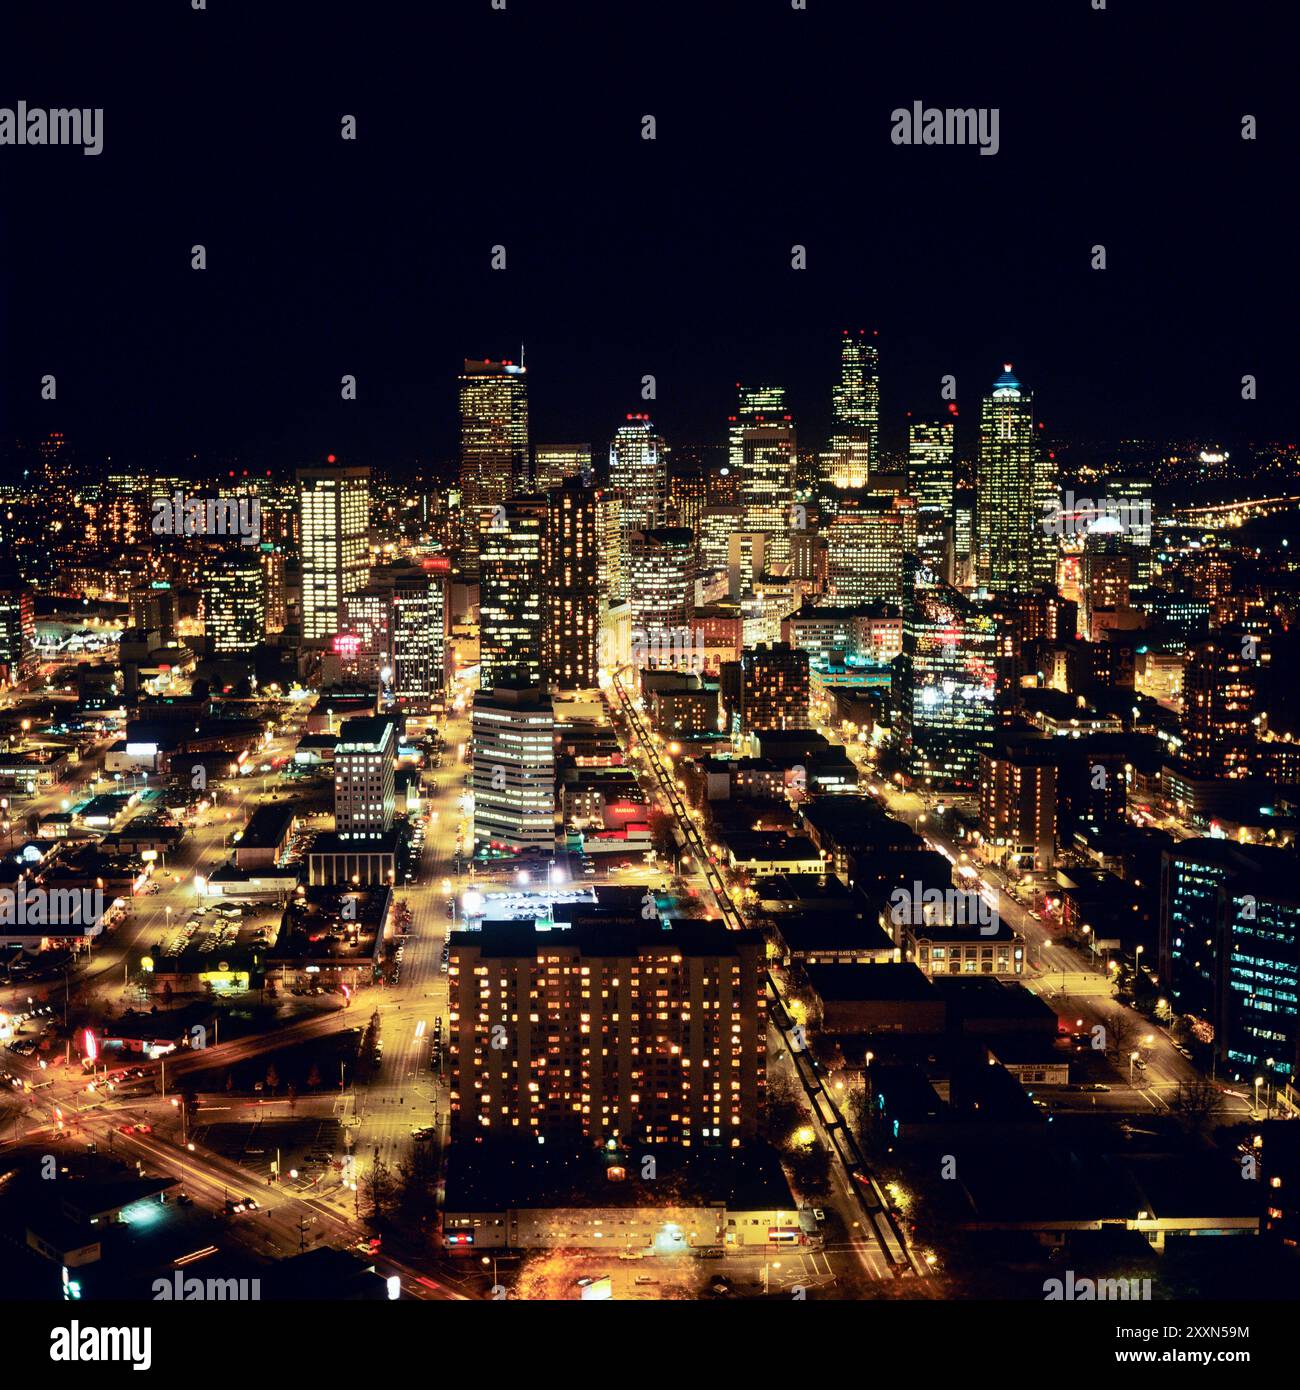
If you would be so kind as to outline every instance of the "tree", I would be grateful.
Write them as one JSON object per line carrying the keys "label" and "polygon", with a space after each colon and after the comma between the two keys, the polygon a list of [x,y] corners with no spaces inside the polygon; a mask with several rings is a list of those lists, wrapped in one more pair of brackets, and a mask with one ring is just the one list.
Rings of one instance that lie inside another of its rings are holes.
{"label": "tree", "polygon": [[1213,1126],[1223,1107],[1222,1097],[1216,1086],[1206,1077],[1198,1076],[1190,1082],[1179,1082],[1175,1093],[1169,1102],[1170,1110],[1191,1135],[1204,1136]]}
{"label": "tree", "polygon": [[322,1082],[321,1074],[317,1063],[313,1061],[310,1065],[306,1080],[307,1089],[313,1090],[319,1088]]}
{"label": "tree", "polygon": [[270,1063],[267,1068],[265,1079],[265,1083],[268,1090],[274,1095],[280,1083],[280,1079],[278,1071],[274,1063]]}
{"label": "tree", "polygon": [[396,1189],[392,1170],[381,1160],[376,1158],[369,1168],[362,1171],[358,1186],[359,1204],[363,1218],[373,1223],[380,1221],[392,1206]]}

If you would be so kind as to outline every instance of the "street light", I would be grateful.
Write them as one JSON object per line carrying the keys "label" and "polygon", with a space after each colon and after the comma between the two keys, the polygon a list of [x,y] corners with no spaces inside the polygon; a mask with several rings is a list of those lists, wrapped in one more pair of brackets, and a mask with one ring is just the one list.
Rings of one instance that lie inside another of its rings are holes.
{"label": "street light", "polygon": [[1261,1076],[1257,1076],[1254,1080],[1254,1109],[1257,1114],[1259,1108],[1258,1103],[1260,1087],[1265,1079]]}
{"label": "street light", "polygon": [[1133,1077],[1134,1063],[1138,1060],[1140,1053],[1135,1050],[1130,1055],[1130,1088],[1133,1084]]}

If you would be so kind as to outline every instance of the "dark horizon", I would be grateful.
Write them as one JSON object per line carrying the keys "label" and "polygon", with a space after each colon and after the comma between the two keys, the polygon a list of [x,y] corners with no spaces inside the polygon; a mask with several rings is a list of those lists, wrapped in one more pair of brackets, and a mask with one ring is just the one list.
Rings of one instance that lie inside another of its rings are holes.
{"label": "dark horizon", "polygon": [[[657,6],[639,18],[584,4],[492,10],[485,0],[418,15],[380,4],[354,32],[348,7],[284,5],[274,27],[254,7],[111,14],[85,4],[5,17],[6,45],[38,77],[0,82],[0,102],[104,107],[103,153],[3,148],[0,416],[4,444],[58,429],[88,454],[204,455],[304,463],[331,451],[372,462],[451,461],[457,456],[455,379],[463,357],[528,355],[533,442],[605,444],[627,411],[648,410],[671,445],[721,439],[737,380],[785,382],[802,438],[825,435],[841,328],[879,330],[884,433],[897,436],[907,416],[940,413],[939,378],[953,373],[966,429],[1003,361],[1013,361],[1053,439],[1294,439],[1294,265],[1287,206],[1259,207],[1259,186],[1289,187],[1297,121],[1284,86],[1260,81],[1261,68],[1294,49],[1294,20],[1250,0],[1227,21],[1209,5],[1151,4],[1141,15],[1079,3],[1064,14],[1014,0],[991,14],[947,3],[910,7],[908,15],[827,4]],[[999,152],[892,145],[890,111],[913,104],[999,108]],[[1189,74],[1178,53],[1214,51],[1209,72]],[[44,373],[58,377],[57,402],[38,399]],[[357,141],[340,140],[341,115],[357,116]],[[342,374],[356,375],[358,400],[340,400]],[[489,269],[491,246],[507,247],[508,270]],[[190,270],[191,245],[206,246],[208,269]],[[789,268],[793,245],[807,247],[808,270]],[[1092,245],[1106,245],[1107,270],[1090,269]],[[1258,400],[1241,400],[1242,375],[1256,376]],[[1243,114],[1257,118],[1257,140],[1240,138]],[[643,114],[657,118],[656,141],[640,138]],[[641,400],[644,374],[657,377],[657,400]]]}

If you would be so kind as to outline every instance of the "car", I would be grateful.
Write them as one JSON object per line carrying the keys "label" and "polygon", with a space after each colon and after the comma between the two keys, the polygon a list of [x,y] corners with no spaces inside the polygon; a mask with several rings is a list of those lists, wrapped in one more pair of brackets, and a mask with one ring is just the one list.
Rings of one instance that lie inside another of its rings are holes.
{"label": "car", "polygon": [[242,1202],[246,1210],[256,1210],[260,1208],[260,1204],[254,1199],[250,1197],[245,1197]]}
{"label": "car", "polygon": [[1133,1061],[1133,1065],[1140,1071],[1145,1071],[1147,1068],[1147,1064],[1145,1060],[1141,1058],[1135,1058]]}
{"label": "car", "polygon": [[700,1259],[721,1259],[725,1257],[725,1249],[722,1247],[711,1246],[698,1248],[695,1252],[695,1258]]}
{"label": "car", "polygon": [[639,1261],[645,1258],[645,1252],[638,1250],[629,1250],[631,1249],[620,1252],[617,1258],[624,1261]]}
{"label": "car", "polygon": [[135,1126],[131,1124],[127,1123],[118,1126],[118,1131],[129,1136],[135,1132]]}
{"label": "car", "polygon": [[1194,1057],[1192,1051],[1184,1045],[1176,1044],[1176,1050],[1185,1058],[1190,1060]]}
{"label": "car", "polygon": [[136,1133],[141,1134],[150,1134],[153,1132],[151,1124],[145,1123],[136,1123],[133,1128]]}
{"label": "car", "polygon": [[175,1200],[179,1205],[188,1206],[193,1204],[193,1197],[183,1192],[178,1194]]}

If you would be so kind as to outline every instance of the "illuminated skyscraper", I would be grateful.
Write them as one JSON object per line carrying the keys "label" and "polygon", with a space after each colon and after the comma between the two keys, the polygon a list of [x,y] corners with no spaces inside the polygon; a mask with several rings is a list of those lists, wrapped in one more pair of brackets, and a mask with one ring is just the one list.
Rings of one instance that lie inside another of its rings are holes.
{"label": "illuminated skyscraper", "polygon": [[34,599],[31,590],[13,567],[0,574],[0,685],[14,684],[32,672],[37,664]]}
{"label": "illuminated skyscraper", "polygon": [[204,627],[213,654],[247,654],[265,639],[265,585],[261,560],[257,550],[241,547],[205,556],[204,577]]}
{"label": "illuminated skyscraper", "polygon": [[369,580],[369,468],[335,466],[331,455],[328,467],[298,470],[301,548],[303,639],[310,642],[331,638],[339,629],[343,596],[359,591]]}
{"label": "illuminated skyscraper", "polygon": [[480,561],[480,686],[491,689],[504,675],[519,672],[534,686],[543,682],[543,560],[548,506],[545,498],[516,498],[482,510],[479,545]]}
{"label": "illuminated skyscraper", "polygon": [[767,424],[789,423],[785,387],[774,385],[747,386],[737,383],[738,400],[737,411],[728,418],[728,446],[727,473],[714,476],[714,495],[709,499],[721,504],[739,499],[739,482],[735,484],[738,492],[735,496],[722,495],[727,491],[726,479],[739,479],[743,461],[743,437],[746,431]]}
{"label": "illuminated skyscraper", "polygon": [[855,334],[844,329],[841,338],[840,376],[832,392],[832,430],[828,455],[824,462],[824,477],[835,486],[843,488],[865,487],[879,460],[879,393],[878,348],[862,329]]}
{"label": "illuminated skyscraper", "polygon": [[993,747],[997,674],[997,621],[947,585],[911,590],[904,607],[903,653],[896,664],[897,678],[896,732],[904,762],[915,781],[934,788],[973,789],[977,783],[980,755]]}
{"label": "illuminated skyscraper", "polygon": [[989,395],[982,399],[977,507],[977,575],[980,584],[993,592],[1018,592],[1040,582],[1050,582],[1050,575],[1045,575],[1043,557],[1048,551],[1040,473],[1037,468],[1031,393],[1021,385],[1008,364]]}
{"label": "illuminated skyscraper", "polygon": [[826,532],[829,595],[839,607],[874,602],[902,603],[911,568],[907,557],[915,557],[917,546],[917,507],[910,497],[896,497],[889,502],[877,497],[854,498],[851,505],[844,505]]}
{"label": "illuminated skyscraper", "polygon": [[741,727],[744,732],[772,729],[803,729],[809,725],[809,654],[784,642],[744,649],[741,659]]}
{"label": "illuminated skyscraper", "polygon": [[676,665],[681,649],[690,647],[689,628],[694,612],[694,539],[690,531],[680,528],[660,528],[632,533],[629,557],[629,585],[634,649],[641,654],[638,665]]}
{"label": "illuminated skyscraper", "polygon": [[791,508],[794,503],[794,481],[796,457],[795,431],[787,421],[747,429],[742,436],[741,488],[745,531],[763,533],[767,538],[766,553],[769,562],[788,562],[790,553]]}
{"label": "illuminated skyscraper", "polygon": [[590,476],[592,468],[592,453],[591,444],[537,445],[534,450],[532,486],[533,491],[543,493],[561,485],[566,479],[581,476],[585,478]]}
{"label": "illuminated skyscraper", "polygon": [[572,478],[549,494],[545,560],[546,578],[545,591],[546,617],[545,650],[548,679],[553,689],[565,691],[595,688],[598,683],[598,635],[600,604],[597,540],[598,494],[580,478]]}
{"label": "illuminated skyscraper", "polygon": [[414,712],[425,713],[441,698],[444,686],[446,651],[446,585],[443,577],[415,565],[394,571],[392,602],[392,684],[394,694]]}
{"label": "illuminated skyscraper", "polygon": [[474,802],[473,835],[476,856],[534,848],[550,855],[555,849],[555,785],[554,712],[551,697],[541,688],[515,676],[504,676],[490,689],[482,689],[475,695],[471,722]]}
{"label": "illuminated skyscraper", "polygon": [[395,809],[396,730],[392,719],[371,716],[345,719],[342,723],[335,753],[335,809],[336,831],[341,839],[366,838],[385,834],[392,828]]}
{"label": "illuminated skyscraper", "polygon": [[461,428],[461,501],[465,530],[465,566],[467,573],[475,573],[479,508],[504,502],[526,484],[529,453],[529,433],[527,376],[525,368],[510,361],[466,360],[459,381]]}
{"label": "illuminated skyscraper", "polygon": [[623,519],[625,532],[655,527],[665,520],[667,496],[667,462],[665,445],[646,414],[629,414],[611,442],[609,460],[609,488],[623,499]]}
{"label": "illuminated skyscraper", "polygon": [[955,510],[954,425],[949,421],[936,422],[915,422],[910,425],[907,487],[917,507],[917,553],[920,564],[940,581],[947,582],[951,579]]}
{"label": "illuminated skyscraper", "polygon": [[1257,643],[1248,635],[1225,629],[1195,647],[1185,665],[1182,693],[1183,705],[1181,727],[1183,764],[1195,775],[1238,779],[1251,775],[1254,745],[1252,722],[1256,714],[1259,661]]}

